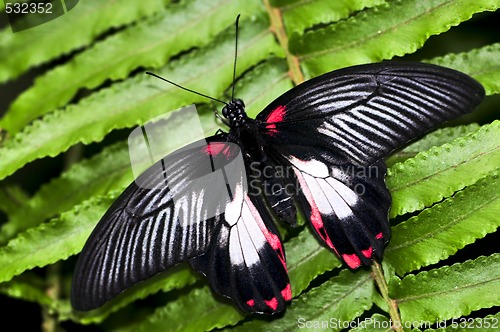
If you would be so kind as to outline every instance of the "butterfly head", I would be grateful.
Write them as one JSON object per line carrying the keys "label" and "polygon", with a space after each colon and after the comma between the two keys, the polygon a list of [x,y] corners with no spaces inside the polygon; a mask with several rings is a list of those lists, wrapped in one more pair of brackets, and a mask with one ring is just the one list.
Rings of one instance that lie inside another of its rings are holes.
{"label": "butterfly head", "polygon": [[245,123],[248,119],[245,110],[245,106],[244,102],[240,99],[235,99],[228,103],[222,110],[222,114],[229,122],[230,126],[238,127]]}

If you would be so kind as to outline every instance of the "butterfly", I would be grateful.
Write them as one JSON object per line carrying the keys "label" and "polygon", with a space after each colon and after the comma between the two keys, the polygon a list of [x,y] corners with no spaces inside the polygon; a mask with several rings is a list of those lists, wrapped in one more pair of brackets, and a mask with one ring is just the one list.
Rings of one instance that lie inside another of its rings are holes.
{"label": "butterfly", "polygon": [[230,100],[222,110],[222,115],[230,129],[189,145],[163,158],[147,170],[123,192],[100,220],[87,242],[78,260],[73,279],[71,300],[74,308],[83,311],[97,308],[126,289],[181,262],[188,262],[194,269],[207,277],[214,291],[230,299],[244,312],[271,314],[283,311],[292,296],[283,244],[274,222],[276,218],[286,224],[295,225],[298,207],[302,210],[319,239],[330,248],[352,269],[371,264],[372,259],[382,259],[384,247],[390,239],[389,211],[392,198],[384,181],[386,170],[383,158],[442,123],[472,111],[484,96],[484,88],[469,76],[454,70],[430,64],[399,62],[384,62],[375,64],[360,65],[333,71],[296,86],[273,101],[253,119],[248,117],[242,99]]}

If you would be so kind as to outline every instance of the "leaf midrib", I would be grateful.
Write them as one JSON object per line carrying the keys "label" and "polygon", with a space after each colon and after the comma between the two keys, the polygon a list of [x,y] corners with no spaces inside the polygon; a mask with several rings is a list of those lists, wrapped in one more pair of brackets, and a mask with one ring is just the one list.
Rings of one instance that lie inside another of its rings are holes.
{"label": "leaf midrib", "polygon": [[399,23],[388,28],[383,30],[378,30],[374,33],[368,35],[362,38],[341,46],[326,49],[319,51],[306,54],[298,57],[301,60],[306,60],[309,58],[320,56],[325,54],[339,52],[344,49],[354,48],[356,46],[360,44],[366,44],[370,39],[374,39],[374,37],[382,35],[387,33],[393,30],[398,29],[403,26],[410,22],[414,21],[436,10],[453,2],[454,1],[450,0],[430,9],[426,10],[418,15]]}
{"label": "leaf midrib", "polygon": [[499,145],[487,151],[483,151],[479,152],[468,159],[441,169],[433,172],[432,174],[422,177],[413,181],[403,183],[399,186],[395,186],[390,188],[391,193],[394,193],[400,190],[404,190],[408,188],[429,180],[436,176],[440,175],[452,169],[473,161],[478,158],[486,155],[490,155],[500,148],[500,145]]}
{"label": "leaf midrib", "polygon": [[[343,300],[353,293],[357,289],[367,282],[372,279],[371,274],[368,274],[358,282],[354,284],[349,287],[348,291],[344,292],[340,297],[336,297],[333,301],[329,302],[328,305],[324,306],[319,310],[316,311],[314,316],[308,317],[308,320],[312,321],[316,318],[321,316],[324,313],[340,303]],[[292,325],[283,329],[286,331],[297,331],[297,326],[296,321],[291,321]],[[309,294],[306,293],[301,295],[303,296]]]}
{"label": "leaf midrib", "polygon": [[[161,38],[156,42],[153,43],[146,47],[139,49],[133,48],[133,52],[121,53],[123,56],[116,57],[114,62],[116,63],[125,61],[131,58],[137,57],[138,54],[143,54],[150,50],[155,48],[162,44],[166,43],[167,41],[178,37],[181,32],[185,31],[189,28],[199,23],[199,20],[192,20],[192,23],[183,26],[183,28],[177,31],[177,33],[173,35],[169,35],[165,38]],[[91,67],[95,69],[93,70],[85,72],[88,74],[80,80],[76,81],[72,81],[72,84],[70,84],[70,88],[79,88],[82,84],[79,82],[84,82],[90,79],[101,72],[104,72],[108,66],[101,65],[97,67]],[[229,1],[225,0],[216,7],[214,7],[209,11],[200,16],[200,20],[208,16],[228,2]],[[65,91],[60,90],[54,96],[59,96]],[[95,85],[91,86],[83,85],[91,89]],[[67,90],[66,86],[64,90]]]}
{"label": "leaf midrib", "polygon": [[492,199],[477,207],[476,209],[470,210],[466,214],[462,215],[458,218],[454,219],[448,223],[440,227],[421,235],[421,236],[410,241],[406,240],[405,242],[400,245],[395,246],[391,246],[387,248],[386,252],[390,252],[396,250],[403,249],[411,246],[417,243],[419,243],[430,238],[433,238],[442,231],[446,230],[460,223],[464,220],[470,217],[470,215],[484,208],[492,203],[498,199],[498,196],[494,196]]}
{"label": "leaf midrib", "polygon": [[500,281],[500,276],[495,278],[480,282],[466,284],[460,287],[454,286],[451,288],[444,290],[436,291],[419,295],[409,296],[405,297],[401,299],[395,299],[398,304],[410,301],[416,301],[420,299],[424,299],[430,297],[444,294],[455,293],[459,291],[472,288],[477,287],[490,283]]}

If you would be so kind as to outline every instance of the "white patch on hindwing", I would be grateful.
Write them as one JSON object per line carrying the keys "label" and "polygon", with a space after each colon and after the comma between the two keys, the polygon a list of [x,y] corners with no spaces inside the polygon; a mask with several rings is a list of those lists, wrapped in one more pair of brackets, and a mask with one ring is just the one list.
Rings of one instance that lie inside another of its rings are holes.
{"label": "white patch on hindwing", "polygon": [[315,178],[307,174],[304,174],[304,178],[320,213],[323,215],[336,215],[338,218],[343,219],[347,218],[353,214],[352,208],[356,203],[356,198],[353,199],[352,195],[344,196],[345,192],[343,184],[338,181],[331,178]]}
{"label": "white patch on hindwing", "polygon": [[312,177],[324,178],[329,176],[329,173],[327,165],[315,159],[307,160],[302,160],[297,158],[293,156],[289,156],[287,157],[291,164],[301,171],[308,174],[314,176]]}
{"label": "white patch on hindwing", "polygon": [[[297,168],[296,173],[301,172],[300,176],[305,183],[301,184],[307,186],[311,196],[308,200],[313,199],[318,210],[323,215],[336,215],[339,219],[344,219],[353,215],[353,208],[358,204],[359,198],[355,192],[341,181],[332,177],[326,164],[317,160],[310,160],[304,161],[290,155],[289,159],[293,166]],[[348,178],[342,171],[332,167],[332,173],[336,173],[344,178]]]}
{"label": "white patch on hindwing", "polygon": [[249,267],[260,262],[259,252],[264,247],[267,241],[263,232],[259,225],[264,223],[259,213],[249,198],[243,191],[241,186],[237,185],[235,190],[235,194],[232,201],[227,205],[225,213],[225,218],[230,229],[229,244],[229,255],[232,264],[245,266]]}
{"label": "white patch on hindwing", "polygon": [[336,191],[349,206],[353,207],[358,203],[359,197],[354,191],[343,183],[333,178],[327,178],[326,180]]}
{"label": "white patch on hindwing", "polygon": [[237,184],[235,188],[233,199],[226,205],[225,212],[225,220],[229,226],[234,226],[238,221],[241,215],[243,206],[244,197],[245,193],[243,191],[241,184]]}
{"label": "white patch on hindwing", "polygon": [[260,260],[258,253],[267,241],[256,223],[255,218],[251,213],[251,211],[245,201],[242,211],[242,216],[240,222],[232,228],[231,232],[238,232],[240,239],[240,245],[244,255],[245,265],[249,267],[254,264],[258,264]]}

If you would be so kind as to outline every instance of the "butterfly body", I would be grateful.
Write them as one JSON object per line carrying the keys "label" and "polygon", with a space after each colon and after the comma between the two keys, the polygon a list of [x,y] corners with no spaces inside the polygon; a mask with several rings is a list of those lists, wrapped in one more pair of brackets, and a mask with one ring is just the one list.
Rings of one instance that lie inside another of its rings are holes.
{"label": "butterfly body", "polygon": [[72,305],[79,310],[89,310],[98,307],[124,290],[181,262],[188,262],[194,269],[207,277],[214,291],[231,299],[242,311],[269,314],[281,312],[292,296],[283,245],[274,223],[275,218],[293,226],[296,222],[296,205],[302,210],[320,241],[336,253],[352,269],[371,264],[372,260],[382,258],[383,250],[390,237],[388,217],[391,197],[384,180],[386,169],[383,158],[442,123],[471,111],[483,99],[484,91],[481,85],[466,75],[450,69],[426,64],[392,62],[351,67],[328,73],[299,85],[277,98],[253,119],[246,116],[244,102],[235,98],[221,111],[231,129],[191,144],[167,156],[155,164],[130,185],[104,215],[84,247],[76,267],[72,291]]}

